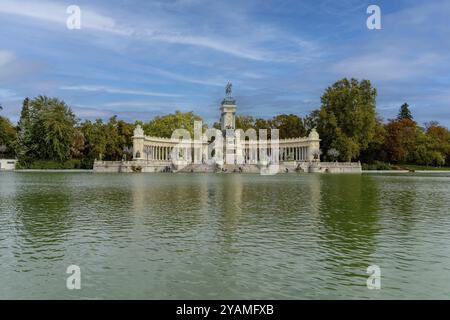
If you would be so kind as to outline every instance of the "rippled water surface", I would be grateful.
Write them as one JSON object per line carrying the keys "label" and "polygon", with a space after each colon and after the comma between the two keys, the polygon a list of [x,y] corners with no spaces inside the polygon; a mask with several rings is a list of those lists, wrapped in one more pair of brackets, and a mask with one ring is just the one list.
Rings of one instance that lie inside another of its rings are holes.
{"label": "rippled water surface", "polygon": [[[182,174],[15,173],[0,173],[0,298],[46,298],[69,299],[74,298],[203,299],[278,298],[283,299],[336,298],[450,298],[450,177],[443,175],[319,175],[313,174],[268,176],[227,174],[220,175]],[[81,290],[66,290],[66,269],[71,263],[81,267]],[[374,264],[382,268],[381,290],[368,290],[366,268]]]}

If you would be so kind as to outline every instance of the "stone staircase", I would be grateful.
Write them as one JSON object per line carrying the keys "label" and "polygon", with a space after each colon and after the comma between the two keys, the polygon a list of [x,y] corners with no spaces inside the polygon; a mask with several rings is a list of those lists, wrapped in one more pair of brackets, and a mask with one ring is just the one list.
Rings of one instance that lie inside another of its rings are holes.
{"label": "stone staircase", "polygon": [[260,168],[258,165],[254,164],[225,164],[220,172],[233,173],[258,173],[260,172]]}
{"label": "stone staircase", "polygon": [[260,166],[255,164],[225,164],[222,168],[218,168],[215,164],[190,164],[174,172],[197,173],[260,173]]}
{"label": "stone staircase", "polygon": [[212,173],[216,172],[216,167],[215,165],[205,164],[189,164],[185,167],[175,172],[195,172],[208,173]]}

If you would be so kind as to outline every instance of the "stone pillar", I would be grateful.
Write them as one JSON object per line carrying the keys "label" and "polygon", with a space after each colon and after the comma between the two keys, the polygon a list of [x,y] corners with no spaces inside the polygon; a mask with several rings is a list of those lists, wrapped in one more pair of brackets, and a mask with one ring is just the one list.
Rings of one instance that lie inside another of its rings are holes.
{"label": "stone pillar", "polygon": [[134,130],[134,133],[132,138],[133,140],[133,159],[136,160],[140,160],[145,159],[144,150],[144,143],[145,137],[144,132],[141,126],[139,125],[138,124]]}
{"label": "stone pillar", "polygon": [[[320,150],[320,140],[319,135],[316,130],[317,129],[312,129],[309,135],[308,134],[309,145],[307,151],[307,159],[308,161],[312,161],[314,160],[314,156],[315,154],[319,154]],[[320,161],[320,156],[319,157],[316,161]]]}

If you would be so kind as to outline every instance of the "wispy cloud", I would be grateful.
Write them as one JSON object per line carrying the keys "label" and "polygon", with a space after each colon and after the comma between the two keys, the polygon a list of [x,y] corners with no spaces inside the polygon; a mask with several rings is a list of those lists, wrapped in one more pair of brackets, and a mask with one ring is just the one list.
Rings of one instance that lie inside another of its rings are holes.
{"label": "wispy cloud", "polygon": [[[256,33],[247,35],[241,34],[222,36],[213,33],[195,32],[186,28],[180,30],[180,26],[171,23],[171,19],[167,18],[162,25],[155,25],[144,23],[129,25],[125,22],[119,23],[116,19],[100,13],[89,7],[82,6],[82,29],[105,32],[111,34],[148,42],[159,42],[204,48],[241,58],[250,60],[271,62],[278,61],[293,62],[300,58],[305,59],[305,53],[310,53],[314,45],[309,41],[283,33],[273,28],[259,27]],[[51,23],[57,23],[63,31],[68,16],[64,5],[46,1],[24,1],[4,0],[0,8],[0,13],[27,17]],[[281,52],[268,50],[267,42],[278,42],[274,47],[287,44],[296,47],[298,51],[303,52],[303,56],[293,55],[287,51]]]}
{"label": "wispy cloud", "polygon": [[235,44],[237,42],[226,39],[214,39],[209,37],[193,35],[187,33],[175,32],[163,32],[155,30],[134,30],[133,35],[148,41],[160,41],[175,44],[179,44],[197,46],[206,48],[229,54],[239,57],[249,59],[251,60],[264,61],[270,60],[264,52],[263,50],[258,50],[246,48]]}
{"label": "wispy cloud", "polygon": [[167,97],[179,97],[183,95],[177,94],[147,91],[131,90],[127,89],[113,88],[104,86],[82,85],[77,86],[62,86],[58,88],[61,90],[79,91],[92,92],[106,93],[115,94],[120,94],[131,95],[144,96]]}
{"label": "wispy cloud", "polygon": [[0,99],[5,100],[9,100],[16,99],[18,98],[15,92],[9,89],[4,89],[0,88]]}
{"label": "wispy cloud", "polygon": [[176,73],[162,69],[158,68],[150,68],[149,70],[154,74],[155,74],[171,79],[183,82],[185,82],[210,86],[216,86],[223,87],[226,82],[226,80],[222,78],[218,79],[217,78],[213,79],[201,79]]}
{"label": "wispy cloud", "polygon": [[348,77],[358,77],[368,79],[375,81],[400,80],[411,80],[412,77],[422,76],[427,73],[434,71],[431,69],[443,59],[440,55],[433,53],[423,54],[419,56],[415,56],[411,57],[410,53],[394,52],[391,50],[380,50],[376,53],[371,53],[349,58],[339,62],[333,66],[332,70]]}

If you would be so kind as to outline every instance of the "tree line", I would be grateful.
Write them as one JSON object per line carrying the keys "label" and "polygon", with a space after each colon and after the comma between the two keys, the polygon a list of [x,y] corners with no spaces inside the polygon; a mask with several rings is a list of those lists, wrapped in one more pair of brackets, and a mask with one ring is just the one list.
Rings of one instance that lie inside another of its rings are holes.
{"label": "tree line", "polygon": [[[401,105],[397,118],[383,121],[376,112],[376,102],[377,92],[368,80],[342,79],[327,88],[321,97],[321,106],[304,117],[293,114],[281,114],[269,119],[257,118],[246,115],[236,116],[236,127],[245,130],[250,128],[259,129],[279,129],[280,139],[306,136],[312,128],[316,127],[321,139],[321,159],[328,161],[357,161],[383,168],[384,164],[414,164],[432,166],[450,165],[450,130],[436,122],[430,122],[421,127],[414,119],[408,104]],[[193,133],[194,120],[201,121],[201,117],[192,112],[180,112],[156,117],[147,122],[128,123],[113,116],[106,123],[100,119],[93,121],[78,119],[68,105],[60,99],[40,96],[33,99],[26,98],[23,102],[19,123],[15,126],[7,118],[0,116],[0,157],[17,157],[20,168],[91,168],[95,159],[110,160],[126,160],[132,158],[132,137],[135,126],[141,123],[147,135],[169,137],[175,129],[184,128]],[[220,128],[220,123],[214,123],[213,127]]]}

